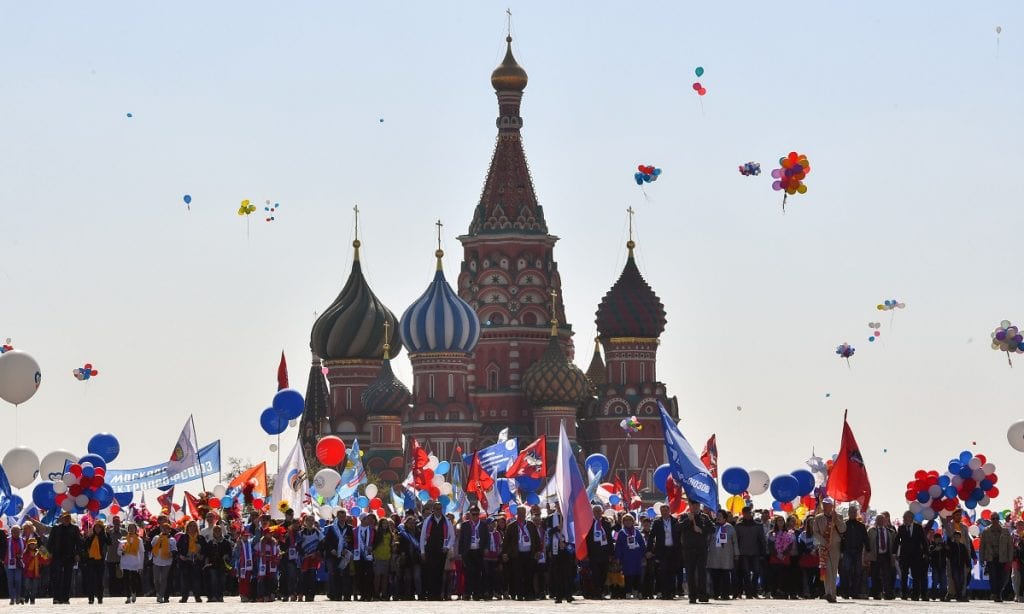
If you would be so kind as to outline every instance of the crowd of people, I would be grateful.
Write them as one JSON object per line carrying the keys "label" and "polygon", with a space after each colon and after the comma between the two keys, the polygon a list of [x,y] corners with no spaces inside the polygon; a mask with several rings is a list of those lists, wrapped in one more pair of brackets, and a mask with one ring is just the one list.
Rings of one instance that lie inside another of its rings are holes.
{"label": "crowd of people", "polygon": [[972,564],[980,559],[992,586],[991,599],[1022,601],[1021,563],[1024,559],[1024,520],[1004,529],[996,515],[981,534],[977,550],[959,509],[940,523],[917,524],[910,512],[896,523],[883,511],[866,527],[855,505],[841,515],[827,498],[816,513],[800,520],[746,508],[738,518],[723,510],[712,513],[695,505],[676,515],[664,504],[655,517],[596,506],[586,536],[586,554],[578,560],[575,544],[558,507],[519,506],[514,517],[488,516],[473,504],[462,518],[443,514],[439,503],[381,518],[371,512],[355,519],[342,510],[330,521],[284,510],[285,519],[276,521],[264,512],[252,511],[246,519],[228,519],[216,510],[207,510],[203,519],[172,522],[168,514],[77,523],[66,512],[52,528],[31,519],[0,534],[10,604],[31,604],[45,595],[65,605],[76,595],[101,604],[105,596],[123,598],[129,605],[141,596],[155,596],[158,602],[223,601],[226,595],[239,596],[243,602],[312,601],[319,593],[331,600],[552,600],[567,603],[577,598],[689,599],[691,603],[736,599],[895,599],[968,601]]}

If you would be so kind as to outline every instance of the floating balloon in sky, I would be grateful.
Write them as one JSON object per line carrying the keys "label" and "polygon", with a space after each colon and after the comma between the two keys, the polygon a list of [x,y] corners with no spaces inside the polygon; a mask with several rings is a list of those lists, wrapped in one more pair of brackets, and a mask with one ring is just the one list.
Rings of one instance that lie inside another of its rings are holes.
{"label": "floating balloon in sky", "polygon": [[703,67],[702,66],[698,66],[695,70],[695,74],[698,78],[702,77],[705,71]]}
{"label": "floating balloon in sky", "polygon": [[1001,26],[996,26],[995,30],[997,35],[1000,34],[1001,34],[1002,30]]}
{"label": "floating balloon in sky", "polygon": [[73,370],[73,376],[80,381],[84,381],[88,380],[92,377],[98,375],[98,370],[94,369],[92,363],[86,363],[83,367],[77,368]]}
{"label": "floating balloon in sky", "polygon": [[378,122],[380,123],[384,123],[384,119],[383,118],[379,118]]}
{"label": "floating balloon in sky", "polygon": [[1012,367],[1011,353],[1024,353],[1024,336],[1022,336],[1017,326],[1013,326],[1009,320],[1003,320],[991,335],[992,341],[991,346],[993,350],[1006,352],[1008,363]]}
{"label": "floating balloon in sky", "polygon": [[905,303],[900,302],[895,299],[890,299],[883,302],[884,303],[876,305],[876,309],[880,311],[892,311],[896,309],[905,309]]}
{"label": "floating balloon in sky", "polygon": [[192,201],[192,196],[188,194],[184,194],[183,199],[184,203],[186,204],[189,211],[190,211],[190,205]]}
{"label": "floating balloon in sky", "polygon": [[869,322],[868,325],[871,331],[868,340],[870,342],[874,342],[880,335],[880,323],[876,322]]}
{"label": "floating balloon in sky", "polygon": [[126,112],[126,117],[129,118],[133,118],[133,113],[129,112],[127,114]]}
{"label": "floating balloon in sky", "polygon": [[10,342],[12,342],[11,338],[7,338],[3,344],[0,344],[0,355],[8,351],[12,351],[14,349]]}
{"label": "floating balloon in sky", "polygon": [[707,94],[707,90],[699,81],[692,84],[692,88],[699,96],[703,96]]}
{"label": "floating balloon in sky", "polygon": [[266,217],[265,222],[272,222],[276,219],[275,214],[276,210],[280,207],[279,203],[275,203],[271,206],[270,200],[266,200],[266,205],[264,209]]}
{"label": "floating balloon in sky", "polygon": [[855,348],[847,343],[844,343],[837,346],[835,353],[846,360],[849,367],[849,359],[853,356],[855,352]]}
{"label": "floating balloon in sky", "polygon": [[772,170],[771,175],[775,180],[772,185],[773,190],[785,192],[782,203],[783,212],[785,209],[785,203],[789,195],[806,193],[808,187],[802,182],[811,171],[807,155],[791,151],[788,155],[779,159],[780,168]]}
{"label": "floating balloon in sky", "polygon": [[247,199],[242,200],[239,208],[237,212],[239,216],[247,216],[251,214],[256,211],[256,206],[250,203],[251,202]]}
{"label": "floating balloon in sky", "polygon": [[650,183],[656,181],[661,174],[662,170],[651,165],[642,165],[642,164],[637,167],[637,172],[634,173],[634,179],[637,185],[641,186],[645,183]]}
{"label": "floating balloon in sky", "polygon": [[739,171],[741,175],[746,176],[756,176],[760,175],[761,171],[760,163],[756,162],[747,162],[739,166]]}

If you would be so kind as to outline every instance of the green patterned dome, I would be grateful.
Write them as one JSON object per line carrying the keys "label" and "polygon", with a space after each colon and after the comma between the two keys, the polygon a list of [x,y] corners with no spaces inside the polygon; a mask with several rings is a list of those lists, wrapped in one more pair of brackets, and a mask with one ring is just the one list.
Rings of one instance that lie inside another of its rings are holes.
{"label": "green patterned dome", "polygon": [[533,405],[538,407],[553,406],[580,406],[589,396],[590,384],[584,373],[566,358],[556,336],[551,336],[547,349],[540,359],[529,367],[523,377],[522,383],[528,398]]}

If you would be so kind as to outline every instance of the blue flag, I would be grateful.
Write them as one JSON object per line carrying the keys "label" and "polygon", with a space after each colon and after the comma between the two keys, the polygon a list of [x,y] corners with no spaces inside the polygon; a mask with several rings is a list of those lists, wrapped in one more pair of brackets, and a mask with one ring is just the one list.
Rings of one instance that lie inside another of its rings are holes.
{"label": "blue flag", "polygon": [[0,465],[0,514],[5,513],[7,508],[12,500],[12,489],[5,471],[3,469]]}
{"label": "blue flag", "polygon": [[338,490],[338,494],[341,499],[346,499],[355,495],[359,486],[368,483],[368,481],[364,467],[361,460],[358,440],[354,439],[352,445],[348,450],[347,455],[348,459],[344,469],[341,475],[341,482]]}
{"label": "blue flag", "polygon": [[[496,477],[503,473],[519,454],[517,438],[512,438],[505,441],[501,441],[478,451],[481,469],[493,477]],[[467,467],[472,465],[472,454],[463,455],[464,463]]]}
{"label": "blue flag", "polygon": [[668,462],[673,478],[684,490],[688,498],[704,505],[718,512],[718,488],[716,483],[694,449],[682,434],[659,401],[666,449],[668,453]]}

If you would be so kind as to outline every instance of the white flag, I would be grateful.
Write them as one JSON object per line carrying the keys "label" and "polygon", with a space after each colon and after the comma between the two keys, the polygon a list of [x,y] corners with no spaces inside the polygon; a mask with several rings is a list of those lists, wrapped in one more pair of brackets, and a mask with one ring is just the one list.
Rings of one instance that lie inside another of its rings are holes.
{"label": "white flag", "polygon": [[167,473],[168,477],[176,475],[182,471],[195,467],[199,464],[198,446],[193,421],[191,414],[183,428],[172,452],[167,467]]}
{"label": "white flag", "polygon": [[497,442],[504,442],[508,440],[509,436],[509,427],[506,427],[499,431]]}
{"label": "white flag", "polygon": [[297,437],[296,443],[280,468],[276,477],[272,496],[271,517],[277,519],[283,519],[285,514],[277,508],[281,501],[286,501],[291,508],[296,511],[296,517],[307,502],[308,494],[308,479],[306,465],[301,445]]}

